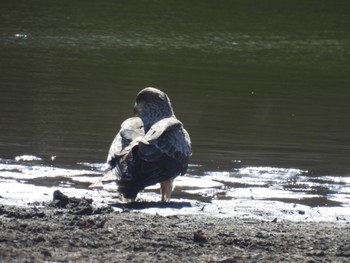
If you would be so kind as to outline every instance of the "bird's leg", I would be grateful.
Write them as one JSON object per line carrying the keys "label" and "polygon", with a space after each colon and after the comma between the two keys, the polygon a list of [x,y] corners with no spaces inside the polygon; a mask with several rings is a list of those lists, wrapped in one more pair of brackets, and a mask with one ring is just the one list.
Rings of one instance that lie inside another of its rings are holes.
{"label": "bird's leg", "polygon": [[173,184],[174,178],[171,178],[167,180],[160,183],[161,188],[160,189],[160,190],[162,197],[161,201],[164,202],[169,202],[171,195],[171,194],[173,190]]}

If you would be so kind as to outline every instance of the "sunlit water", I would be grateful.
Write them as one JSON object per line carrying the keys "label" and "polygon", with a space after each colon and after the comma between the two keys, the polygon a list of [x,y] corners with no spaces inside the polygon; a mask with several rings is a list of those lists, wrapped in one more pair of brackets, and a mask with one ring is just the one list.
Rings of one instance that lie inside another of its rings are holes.
{"label": "sunlit water", "polygon": [[[198,172],[199,164],[190,164],[188,174],[177,178],[173,198],[210,202],[214,200],[271,200],[289,203],[306,205],[311,207],[326,206],[330,207],[337,206],[350,207],[350,177],[328,176],[315,177],[308,175],[308,171],[291,168],[263,167],[247,167],[225,171],[206,171],[202,173]],[[6,183],[13,182],[26,185],[43,186],[52,189],[56,187],[82,189],[87,189],[90,184],[98,180],[106,167],[105,163],[96,163],[80,162],[72,169],[56,166],[54,156],[50,156],[51,164],[44,163],[41,157],[30,155],[16,156],[14,160],[0,159],[0,177],[2,188],[2,198],[15,198],[6,194],[13,194],[14,190],[6,191]],[[158,193],[159,187],[153,186],[145,189],[145,195],[149,194],[153,196]],[[114,183],[106,186],[105,190],[113,192],[117,189]],[[35,201],[35,197],[30,199],[33,190],[28,190],[27,195],[31,202]],[[49,201],[51,196],[46,197]],[[96,191],[91,189],[87,191]]]}
{"label": "sunlit water", "polygon": [[[109,146],[124,119],[130,117],[135,95],[145,86],[156,86],[168,93],[177,116],[191,135],[193,153],[187,175],[177,179],[173,198],[215,203],[225,207],[238,206],[237,201],[317,207],[350,208],[350,88],[350,6],[348,1],[340,1],[335,4],[325,1],[257,1],[162,1],[153,0],[146,5],[132,1],[100,1],[86,3],[82,1],[49,3],[45,1],[2,1],[0,20],[0,188],[1,202],[29,197],[28,193],[45,192],[45,199],[51,199],[51,190],[59,186],[71,193],[82,191],[82,195],[96,193],[87,187],[101,176]],[[152,187],[141,194],[140,198],[152,197],[159,201],[158,187]],[[109,185],[109,192],[115,190],[115,185]]]}

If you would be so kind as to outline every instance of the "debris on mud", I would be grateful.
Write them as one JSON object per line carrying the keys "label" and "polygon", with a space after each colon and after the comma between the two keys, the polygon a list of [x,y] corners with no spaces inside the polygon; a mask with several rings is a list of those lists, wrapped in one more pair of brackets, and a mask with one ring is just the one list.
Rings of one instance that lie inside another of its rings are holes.
{"label": "debris on mud", "polygon": [[6,206],[0,205],[0,254],[2,262],[122,262],[130,261],[135,262],[279,262],[348,262],[350,258],[350,238],[348,234],[350,230],[349,222],[295,222],[280,220],[260,220],[249,218],[219,218],[214,216],[190,215],[180,215],[164,216],[141,213],[130,205],[127,213],[117,212],[110,206],[102,207],[94,207],[92,199],[69,197],[60,192],[55,192],[53,201],[36,206],[26,207]]}

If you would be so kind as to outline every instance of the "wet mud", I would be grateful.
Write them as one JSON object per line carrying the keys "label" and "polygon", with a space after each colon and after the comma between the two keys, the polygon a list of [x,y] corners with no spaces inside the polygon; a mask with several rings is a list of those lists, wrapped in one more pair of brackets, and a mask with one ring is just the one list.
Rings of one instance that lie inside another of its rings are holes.
{"label": "wet mud", "polygon": [[[119,204],[102,207],[95,207],[91,199],[69,197],[55,190],[52,202],[32,203],[29,207],[7,206],[0,206],[0,262],[192,262],[350,262],[350,222],[294,222],[276,219],[272,220],[233,217],[229,218],[220,218],[204,215],[174,215],[168,216],[154,215],[138,212],[145,207],[168,207],[185,206],[190,204],[165,204],[154,202],[147,203]],[[116,212],[114,206],[125,209]]]}

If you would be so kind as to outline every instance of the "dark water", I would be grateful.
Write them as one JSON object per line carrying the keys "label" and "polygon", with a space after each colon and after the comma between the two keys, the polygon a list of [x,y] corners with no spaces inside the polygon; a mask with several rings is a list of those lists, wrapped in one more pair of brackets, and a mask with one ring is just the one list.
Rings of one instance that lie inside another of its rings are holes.
{"label": "dark water", "polygon": [[[193,145],[192,168],[188,173],[193,176],[205,176],[213,172],[229,172],[229,177],[242,175],[240,168],[255,167],[250,173],[264,174],[259,167],[272,167],[280,169],[268,174],[273,182],[276,174],[283,176],[288,168],[297,169],[296,176],[305,176],[303,182],[321,182],[311,190],[321,196],[316,204],[325,205],[329,194],[342,193],[345,199],[342,203],[349,205],[350,141],[350,2],[346,1],[213,1],[104,1],[11,1],[0,2],[0,158],[8,160],[24,154],[31,154],[43,158],[42,165],[51,165],[51,156],[56,156],[55,167],[75,168],[79,162],[104,163],[110,144],[122,121],[131,115],[134,97],[139,90],[148,86],[158,87],[169,94],[177,116],[185,125],[191,136]],[[282,185],[284,189],[295,188],[291,181]]]}

